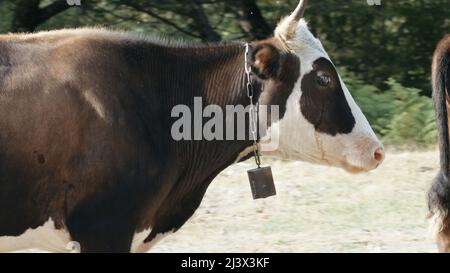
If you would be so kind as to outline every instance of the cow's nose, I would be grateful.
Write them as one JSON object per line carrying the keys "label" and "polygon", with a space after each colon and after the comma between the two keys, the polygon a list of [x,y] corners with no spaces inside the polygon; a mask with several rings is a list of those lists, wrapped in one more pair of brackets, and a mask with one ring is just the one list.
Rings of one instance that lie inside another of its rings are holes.
{"label": "cow's nose", "polygon": [[383,147],[379,147],[377,148],[376,148],[374,152],[373,157],[378,163],[379,164],[384,160],[385,154]]}

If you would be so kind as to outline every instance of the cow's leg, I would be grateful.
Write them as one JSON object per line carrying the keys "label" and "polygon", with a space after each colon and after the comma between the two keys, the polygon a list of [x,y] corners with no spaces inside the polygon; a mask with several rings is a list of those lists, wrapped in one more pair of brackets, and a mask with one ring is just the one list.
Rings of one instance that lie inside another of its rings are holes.
{"label": "cow's leg", "polygon": [[448,209],[443,210],[441,209],[437,210],[437,208],[433,213],[431,217],[431,225],[432,233],[435,237],[435,238],[439,252],[443,252],[450,253],[450,218],[448,215]]}
{"label": "cow's leg", "polygon": [[137,253],[146,253],[149,251],[157,244],[163,239],[167,236],[175,232],[175,228],[170,231],[164,232],[158,232],[158,228],[157,230],[156,228],[154,234],[150,233],[149,238],[149,239],[138,243],[135,247],[131,249],[132,252]]}
{"label": "cow's leg", "polygon": [[162,239],[167,236],[179,229],[191,216],[194,213],[195,209],[191,210],[188,212],[182,208],[182,205],[178,207],[172,207],[170,212],[165,209],[167,207],[163,207],[158,211],[158,215],[155,219],[155,223],[151,230],[150,234],[140,242],[135,242],[131,251],[138,253],[144,253],[149,251],[153,247]]}
{"label": "cow's leg", "polygon": [[78,242],[82,253],[106,253],[129,252],[134,233],[135,227],[131,212],[126,204],[106,202],[102,202],[101,198],[96,200],[94,197],[94,201],[89,202],[72,212],[67,220],[67,229],[69,230],[72,240]]}
{"label": "cow's leg", "polygon": [[78,223],[76,224],[72,224],[69,228],[72,239],[80,244],[80,249],[82,253],[122,253],[130,251],[131,243],[133,236],[133,227],[132,229],[128,223],[120,223],[118,219],[107,219],[87,220],[82,218],[81,218],[71,220]]}
{"label": "cow's leg", "polygon": [[432,217],[431,223],[432,227],[431,227],[433,231],[432,232],[435,236],[435,238],[439,252],[450,253],[450,218],[446,215],[439,213],[434,213]]}
{"label": "cow's leg", "polygon": [[429,214],[431,221],[431,231],[436,237],[438,248],[440,252],[450,252],[450,214],[449,216],[450,209],[450,185],[447,176],[441,171],[435,179],[433,184],[428,194],[428,198]]}
{"label": "cow's leg", "polygon": [[450,251],[450,229],[448,226],[450,223],[450,222],[447,216],[444,221],[445,221],[444,225],[445,225],[443,229],[441,231],[437,233],[437,237],[436,239],[439,252],[444,252],[449,253]]}
{"label": "cow's leg", "polygon": [[205,183],[198,188],[192,191],[188,194],[181,194],[182,188],[174,188],[171,193],[160,206],[154,221],[155,222],[150,233],[144,241],[137,245],[136,249],[131,250],[134,252],[147,252],[160,241],[160,240],[181,228],[194,213],[197,208],[198,208],[205,193],[208,183]]}

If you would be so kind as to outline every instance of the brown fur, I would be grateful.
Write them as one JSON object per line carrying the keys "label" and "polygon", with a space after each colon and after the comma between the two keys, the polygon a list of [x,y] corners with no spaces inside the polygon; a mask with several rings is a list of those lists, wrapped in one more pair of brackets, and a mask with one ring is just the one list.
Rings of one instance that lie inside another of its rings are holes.
{"label": "brown fur", "polygon": [[[198,207],[209,184],[218,173],[231,164],[246,147],[251,146],[251,141],[173,141],[170,135],[170,127],[174,120],[170,116],[171,108],[178,104],[193,105],[193,96],[202,96],[204,105],[248,105],[244,77],[244,45],[240,43],[221,44],[205,46],[187,46],[149,40],[124,33],[101,30],[80,29],[36,34],[0,35],[0,169],[0,236],[18,236],[28,229],[40,226],[51,217],[58,228],[67,228],[72,240],[80,242],[83,252],[128,252],[134,233],[151,227],[152,231],[146,241],[150,241],[158,234],[180,228]],[[251,44],[253,60],[260,60],[265,76],[254,77],[255,97],[259,97],[264,84],[264,104],[284,104],[299,74],[299,59],[269,40]],[[293,77],[280,77],[279,69],[288,70]],[[272,51],[258,51],[269,46]]]}
{"label": "brown fur", "polygon": [[450,252],[450,219],[448,214],[450,207],[449,154],[450,156],[449,135],[449,110],[448,106],[450,86],[450,35],[446,35],[438,44],[434,53],[432,69],[433,99],[436,112],[436,122],[438,130],[440,157],[440,170],[431,187],[428,194],[428,204],[430,217],[432,217],[436,225],[437,239],[439,250],[443,252]]}

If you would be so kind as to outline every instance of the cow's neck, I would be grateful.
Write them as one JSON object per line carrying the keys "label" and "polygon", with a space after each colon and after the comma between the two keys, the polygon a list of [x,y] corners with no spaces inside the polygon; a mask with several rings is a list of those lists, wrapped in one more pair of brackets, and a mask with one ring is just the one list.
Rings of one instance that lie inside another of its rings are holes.
{"label": "cow's neck", "polygon": [[[153,46],[145,53],[151,61],[143,78],[137,80],[144,88],[138,86],[137,90],[142,90],[138,95],[138,102],[144,104],[138,109],[147,109],[140,115],[145,121],[150,132],[149,137],[158,136],[151,140],[154,143],[160,143],[161,139],[168,142],[169,151],[161,151],[161,153],[169,153],[168,159],[171,172],[177,172],[181,180],[175,183],[191,184],[205,189],[211,180],[222,170],[233,163],[242,151],[247,147],[251,146],[252,142],[248,140],[188,140],[174,141],[171,135],[171,127],[178,118],[171,117],[171,112],[174,106],[182,104],[189,106],[193,115],[194,107],[194,98],[199,97],[203,99],[203,109],[208,105],[218,105],[223,109],[228,105],[241,105],[245,107],[251,102],[247,96],[244,63],[245,46],[242,42],[233,44],[194,48],[172,48],[160,46]],[[255,101],[260,93],[260,85],[255,81]],[[248,121],[245,126],[248,132]],[[132,54],[136,54],[136,48]]]}
{"label": "cow's neck", "polygon": [[[250,103],[246,90],[246,78],[244,66],[244,60],[245,48],[244,44],[231,44],[231,45],[197,49],[190,49],[189,60],[185,60],[191,67],[185,67],[187,74],[187,81],[192,80],[191,84],[198,87],[188,91],[189,95],[184,98],[184,102],[193,110],[192,105],[195,97],[201,97],[203,101],[203,109],[208,105],[219,105],[224,111],[226,105],[241,105],[246,108]],[[174,143],[174,146],[181,155],[179,159],[186,167],[186,176],[191,178],[194,181],[200,181],[207,183],[222,170],[234,162],[241,152],[247,147],[251,146],[251,141],[235,140],[217,140],[209,141],[203,140],[181,141]],[[254,80],[255,98],[260,94],[260,85]],[[180,92],[187,92],[184,90],[176,90],[172,97],[178,97]],[[246,138],[248,135],[248,125],[246,121]],[[224,139],[226,138],[224,129]],[[172,105],[178,104],[178,101]],[[195,131],[200,128],[194,128]],[[235,123],[239,122],[235,119]]]}

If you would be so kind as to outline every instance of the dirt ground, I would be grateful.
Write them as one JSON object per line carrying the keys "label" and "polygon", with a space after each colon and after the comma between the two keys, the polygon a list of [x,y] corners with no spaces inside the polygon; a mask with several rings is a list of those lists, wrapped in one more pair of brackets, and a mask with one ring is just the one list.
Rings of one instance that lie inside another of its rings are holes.
{"label": "dirt ground", "polygon": [[261,200],[253,200],[247,178],[246,170],[254,167],[254,162],[250,160],[230,167],[220,174],[210,186],[200,207],[192,218],[176,233],[167,237],[152,249],[152,252],[436,252],[432,237],[428,232],[428,223],[426,219],[426,192],[432,179],[438,170],[438,156],[436,150],[423,152],[388,152],[385,162],[376,170],[370,173],[354,175],[335,168],[312,165],[307,163],[275,161],[263,158],[263,165],[271,164],[277,188],[277,196]]}

